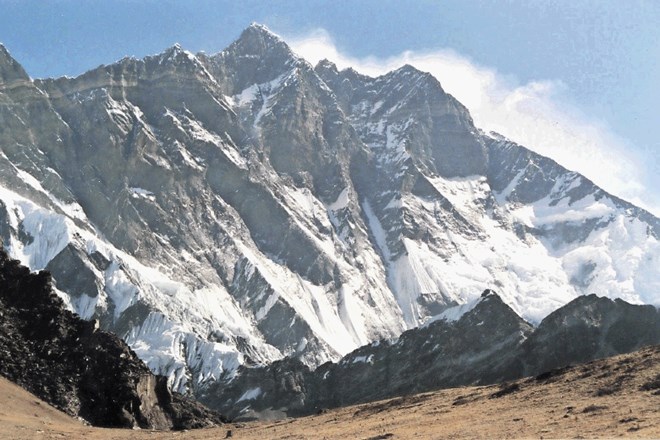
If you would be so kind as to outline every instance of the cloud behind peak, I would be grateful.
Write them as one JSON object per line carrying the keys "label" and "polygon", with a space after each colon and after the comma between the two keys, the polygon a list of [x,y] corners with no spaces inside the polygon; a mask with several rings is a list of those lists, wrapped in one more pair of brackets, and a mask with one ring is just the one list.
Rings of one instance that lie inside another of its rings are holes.
{"label": "cloud behind peak", "polygon": [[643,150],[634,148],[624,139],[618,136],[603,122],[587,116],[571,102],[571,90],[560,80],[536,80],[521,84],[515,77],[481,65],[451,49],[443,49],[424,51],[405,51],[397,55],[384,58],[372,56],[354,57],[339,49],[329,33],[323,29],[316,29],[304,35],[285,37],[295,52],[314,65],[324,59],[331,61],[341,70],[350,67],[363,74],[375,77],[409,64],[422,71],[429,72],[439,80],[446,91],[454,96],[469,109],[477,126],[486,132],[494,131],[539,153],[555,160],[567,168],[581,173],[609,192],[660,215],[660,198],[651,190],[655,187],[651,170],[645,167],[647,159]]}

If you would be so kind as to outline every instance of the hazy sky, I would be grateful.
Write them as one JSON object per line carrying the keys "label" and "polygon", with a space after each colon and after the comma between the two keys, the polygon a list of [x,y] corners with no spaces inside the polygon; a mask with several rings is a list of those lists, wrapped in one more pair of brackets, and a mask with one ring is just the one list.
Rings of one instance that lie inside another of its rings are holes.
{"label": "hazy sky", "polygon": [[214,53],[223,49],[252,21],[263,23],[290,43],[297,52],[312,62],[324,57],[366,73],[378,74],[407,62],[438,77],[445,88],[468,106],[481,129],[494,129],[583,173],[610,191],[660,213],[660,137],[655,133],[660,120],[660,0],[472,1],[468,0],[406,1],[365,0],[359,1],[146,1],[0,0],[0,40],[33,77],[76,75],[100,64],[108,64],[126,55],[140,57],[159,52],[177,42],[190,51]]}

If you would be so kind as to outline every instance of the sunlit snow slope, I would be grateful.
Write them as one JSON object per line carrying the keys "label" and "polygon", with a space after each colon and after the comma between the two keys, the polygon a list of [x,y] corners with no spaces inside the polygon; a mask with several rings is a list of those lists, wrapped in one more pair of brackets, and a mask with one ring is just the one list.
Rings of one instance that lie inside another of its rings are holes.
{"label": "sunlit snow slope", "polygon": [[606,193],[581,176],[499,136],[478,131],[464,107],[444,91],[433,77],[407,66],[375,79],[322,62],[314,69],[265,28],[254,24],[222,53],[194,55],[177,46],[142,60],[127,58],[76,77],[33,81],[0,45],[0,233],[7,251],[34,270],[51,270],[59,292],[73,310],[123,337],[154,372],[169,375],[174,389],[196,391],[209,381],[230,376],[240,364],[265,363],[291,354],[314,366],[336,358],[378,338],[390,338],[439,316],[455,317],[474,303],[485,288],[493,288],[522,316],[534,323],[578,295],[593,292],[637,303],[660,304],[660,221],[648,213]]}

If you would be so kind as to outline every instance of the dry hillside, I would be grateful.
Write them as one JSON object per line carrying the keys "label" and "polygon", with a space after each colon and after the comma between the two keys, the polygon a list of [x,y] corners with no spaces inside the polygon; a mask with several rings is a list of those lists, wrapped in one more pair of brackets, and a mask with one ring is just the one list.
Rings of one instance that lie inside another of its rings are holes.
{"label": "dry hillside", "polygon": [[619,437],[660,438],[660,345],[633,353],[547,373],[534,378],[529,378],[497,386],[456,388],[333,410],[311,417],[268,422],[232,424],[210,429],[179,432],[113,430],[88,427],[56,410],[4,379],[0,379],[0,434],[3,438],[22,439],[45,438],[126,439],[204,439],[217,438],[254,439],[327,439],[341,438],[374,439],[445,438],[594,438]]}

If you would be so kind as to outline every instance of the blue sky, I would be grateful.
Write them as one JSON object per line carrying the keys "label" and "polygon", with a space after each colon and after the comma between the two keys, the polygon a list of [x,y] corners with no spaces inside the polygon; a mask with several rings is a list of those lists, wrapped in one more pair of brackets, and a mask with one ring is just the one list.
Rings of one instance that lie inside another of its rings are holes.
{"label": "blue sky", "polygon": [[[351,63],[373,75],[405,61],[436,74],[447,90],[466,102],[481,127],[496,129],[536,150],[584,173],[609,190],[660,213],[660,138],[656,133],[660,112],[660,2],[652,0],[495,1],[459,0],[433,1],[210,1],[146,1],[0,0],[0,40],[33,77],[76,75],[100,64],[108,64],[126,55],[141,57],[158,52],[178,41],[187,50],[212,53],[222,50],[252,21],[263,23],[287,40],[310,61],[324,54],[341,64]],[[553,125],[560,128],[560,132],[552,132]]]}

